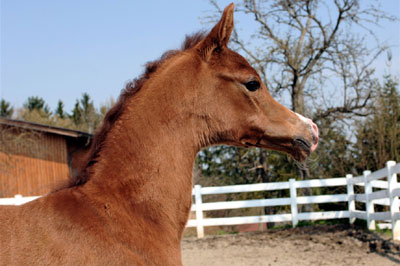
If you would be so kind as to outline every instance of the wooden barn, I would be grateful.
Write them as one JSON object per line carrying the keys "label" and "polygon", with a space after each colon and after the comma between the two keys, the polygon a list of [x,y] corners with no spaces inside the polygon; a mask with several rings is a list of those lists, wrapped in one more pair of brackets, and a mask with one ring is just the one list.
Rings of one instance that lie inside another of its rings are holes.
{"label": "wooden barn", "polygon": [[17,194],[21,194],[24,196],[34,196],[46,194],[67,181],[70,175],[74,175],[81,166],[82,162],[91,140],[91,135],[87,133],[78,131],[22,121],[0,118],[0,197],[12,197]]}

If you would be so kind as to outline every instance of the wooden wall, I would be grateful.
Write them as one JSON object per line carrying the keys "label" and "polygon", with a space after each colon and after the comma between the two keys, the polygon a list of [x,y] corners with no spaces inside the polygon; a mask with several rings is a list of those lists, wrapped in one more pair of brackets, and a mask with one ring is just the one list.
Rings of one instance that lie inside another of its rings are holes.
{"label": "wooden wall", "polygon": [[30,196],[43,195],[51,191],[65,182],[68,178],[69,173],[67,147],[65,137],[54,134],[12,130],[7,132],[8,137],[2,139],[0,143],[0,197],[12,197],[16,194],[21,194],[24,196]]}

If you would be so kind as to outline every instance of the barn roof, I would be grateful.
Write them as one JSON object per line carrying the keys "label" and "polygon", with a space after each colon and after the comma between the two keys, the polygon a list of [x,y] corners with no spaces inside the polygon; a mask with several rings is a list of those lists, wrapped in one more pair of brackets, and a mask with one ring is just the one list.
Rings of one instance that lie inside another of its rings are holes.
{"label": "barn roof", "polygon": [[69,129],[52,126],[36,123],[19,120],[15,120],[3,118],[0,118],[0,125],[10,126],[11,127],[15,127],[32,130],[38,131],[42,132],[55,134],[68,137],[77,138],[83,137],[90,138],[92,137],[92,135],[88,133],[80,131]]}

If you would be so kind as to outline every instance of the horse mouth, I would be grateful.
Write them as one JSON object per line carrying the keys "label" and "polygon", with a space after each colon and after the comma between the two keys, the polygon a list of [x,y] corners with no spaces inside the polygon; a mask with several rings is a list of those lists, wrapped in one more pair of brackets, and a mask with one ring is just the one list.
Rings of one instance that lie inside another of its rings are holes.
{"label": "horse mouth", "polygon": [[301,138],[296,138],[294,141],[297,146],[301,149],[308,155],[310,155],[311,151],[311,144],[307,141]]}
{"label": "horse mouth", "polygon": [[294,138],[296,139],[289,140],[271,141],[265,141],[261,139],[256,141],[247,139],[246,141],[242,141],[242,145],[246,147],[257,147],[266,149],[270,149],[284,152],[289,154],[297,161],[301,162],[305,161],[307,157],[311,154],[311,144],[307,141],[301,138]]}

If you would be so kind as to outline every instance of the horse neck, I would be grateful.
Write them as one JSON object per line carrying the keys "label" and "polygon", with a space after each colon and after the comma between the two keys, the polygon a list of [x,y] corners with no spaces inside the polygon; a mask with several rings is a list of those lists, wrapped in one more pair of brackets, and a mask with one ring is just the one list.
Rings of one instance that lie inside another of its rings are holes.
{"label": "horse neck", "polygon": [[141,212],[158,224],[163,223],[167,226],[173,226],[178,229],[178,237],[182,233],[191,206],[192,172],[195,157],[201,146],[202,126],[190,112],[183,108],[189,108],[190,104],[185,104],[182,98],[175,100],[169,95],[153,97],[152,93],[163,91],[168,93],[168,89],[162,88],[157,84],[168,84],[168,80],[159,82],[150,82],[147,88],[143,87],[128,103],[121,116],[115,123],[107,135],[103,148],[100,152],[98,161],[91,170],[92,175],[85,187],[94,194],[101,195],[102,200],[112,199],[122,205],[128,211],[139,217]]}

